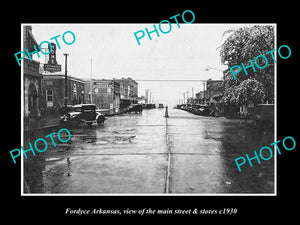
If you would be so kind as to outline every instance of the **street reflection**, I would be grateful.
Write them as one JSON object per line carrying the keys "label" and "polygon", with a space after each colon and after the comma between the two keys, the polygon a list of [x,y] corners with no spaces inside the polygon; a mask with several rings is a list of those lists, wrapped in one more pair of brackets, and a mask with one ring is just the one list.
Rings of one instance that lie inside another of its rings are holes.
{"label": "street reflection", "polygon": [[[165,193],[165,182],[168,166],[170,171],[169,193],[272,193],[274,186],[274,164],[272,159],[251,168],[247,168],[241,173],[237,170],[234,159],[259,149],[272,143],[274,138],[273,133],[245,124],[241,121],[222,118],[196,116],[180,110],[176,110],[169,108],[169,119],[164,117],[164,109],[144,110],[142,114],[128,114],[108,118],[104,126],[84,126],[70,130],[72,137],[69,143],[60,143],[54,148],[49,141],[49,147],[47,151],[24,159],[24,193],[113,193],[117,192],[132,193]],[[168,153],[170,149],[171,154],[170,162],[168,162]],[[38,135],[48,135],[47,131]]]}

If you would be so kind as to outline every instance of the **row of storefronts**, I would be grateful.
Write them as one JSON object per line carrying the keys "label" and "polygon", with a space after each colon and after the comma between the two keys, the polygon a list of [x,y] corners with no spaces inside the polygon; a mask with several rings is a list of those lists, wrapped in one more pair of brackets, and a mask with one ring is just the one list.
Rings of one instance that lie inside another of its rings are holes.
{"label": "row of storefronts", "polygon": [[[50,111],[53,109],[60,109],[64,107],[66,97],[67,99],[67,104],[71,105],[83,103],[91,103],[96,104],[98,108],[111,110],[117,113],[122,107],[126,107],[131,102],[137,100],[138,96],[138,83],[131,78],[111,79],[82,79],[68,74],[66,80],[64,72],[47,72],[39,61],[30,60],[26,56],[23,60],[23,87],[24,99],[23,97],[24,115],[25,118],[31,118],[38,117],[45,112]],[[31,26],[23,26],[23,50],[27,48],[30,52],[34,50],[34,45],[39,46],[33,35]],[[67,80],[67,85],[64,84]],[[67,93],[64,89],[67,88]]]}
{"label": "row of storefronts", "polygon": [[[30,60],[26,57],[22,61],[23,69],[23,90],[24,96],[23,100],[24,108],[24,113],[25,119],[31,115],[40,115],[40,104],[39,97],[41,94],[41,87],[42,75],[39,70],[40,66],[40,62],[34,60]],[[32,26],[23,26],[23,50],[27,49],[31,52],[34,51],[34,45],[38,47],[38,45],[32,33]]]}
{"label": "row of storefronts", "polygon": [[[137,100],[138,88],[138,83],[131,78],[113,79],[82,79],[67,75],[67,101],[68,105],[91,103],[96,104],[97,108],[111,110],[114,112],[118,112],[122,107],[126,107],[123,102],[131,102]],[[52,109],[59,109],[64,107],[65,91],[65,74],[41,74],[39,83],[31,83],[32,86],[38,87],[36,93],[32,103],[32,107],[29,107],[29,112],[34,115],[37,113],[32,110],[34,106],[38,110],[43,112]]]}
{"label": "row of storefronts", "polygon": [[195,97],[192,97],[187,99],[187,103],[196,104],[206,104],[208,105],[220,103],[221,97],[224,91],[224,85],[223,80],[216,80],[209,79],[204,82],[205,87],[204,90],[199,92],[195,94]]}

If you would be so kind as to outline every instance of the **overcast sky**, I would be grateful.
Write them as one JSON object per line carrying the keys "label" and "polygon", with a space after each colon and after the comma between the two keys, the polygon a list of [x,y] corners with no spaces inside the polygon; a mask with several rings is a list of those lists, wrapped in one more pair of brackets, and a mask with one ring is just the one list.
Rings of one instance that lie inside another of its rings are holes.
{"label": "overcast sky", "polygon": [[[183,97],[183,92],[189,91],[189,97],[192,93],[192,88],[194,88],[194,94],[204,88],[200,82],[170,82],[138,81],[141,80],[174,80],[178,79],[183,80],[195,80],[222,79],[222,72],[217,70],[204,70],[209,66],[218,69],[226,69],[227,67],[221,64],[219,54],[220,49],[217,49],[224,41],[223,35],[224,31],[235,26],[241,26],[241,24],[236,25],[232,24],[188,24],[180,23],[180,28],[177,27],[176,23],[172,24],[172,29],[168,34],[164,34],[159,31],[161,37],[157,37],[155,32],[151,34],[152,40],[149,40],[147,33],[144,38],[140,39],[141,45],[138,44],[133,33],[139,30],[145,30],[145,26],[151,31],[153,28],[153,24],[65,24],[61,25],[57,24],[31,24],[33,34],[37,42],[50,41],[50,38],[62,34],[67,31],[72,31],[76,37],[76,41],[71,45],[66,45],[60,36],[58,39],[61,49],[57,49],[57,62],[62,65],[62,72],[64,72],[64,58],[63,53],[68,53],[68,74],[75,77],[82,78],[90,78],[91,74],[91,58],[92,60],[92,78],[99,79],[125,78],[130,77],[139,83],[139,96],[144,94],[145,89],[150,89],[155,103],[162,103],[172,105],[177,104]],[[41,58],[34,57],[34,59],[44,63],[45,59],[41,53]],[[66,34],[66,39],[72,41],[71,34]],[[168,30],[168,27],[163,27],[164,30]]]}

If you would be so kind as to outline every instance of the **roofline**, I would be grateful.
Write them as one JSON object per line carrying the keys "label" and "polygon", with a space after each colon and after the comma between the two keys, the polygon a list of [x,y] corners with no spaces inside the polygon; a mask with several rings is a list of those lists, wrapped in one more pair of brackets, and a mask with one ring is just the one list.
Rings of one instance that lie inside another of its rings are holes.
{"label": "roofline", "polygon": [[[112,81],[118,83],[123,80],[129,80],[134,83],[137,84],[139,83],[137,82],[131,78],[115,79],[116,78],[110,79],[103,79],[105,78],[99,79],[95,79],[83,78],[79,78],[69,75],[68,74],[68,79],[71,78],[71,79],[80,81],[86,83],[95,82],[99,82],[103,81],[112,82]],[[61,73],[47,74],[44,73],[42,74],[44,78],[54,78],[58,79],[63,78],[63,79],[65,78],[65,74]]]}
{"label": "roofline", "polygon": [[[42,74],[43,78],[44,78],[48,79],[46,78],[59,79],[65,79],[65,74]],[[82,82],[86,82],[83,79],[75,77],[68,75],[67,74],[67,78],[70,80],[78,81]]]}

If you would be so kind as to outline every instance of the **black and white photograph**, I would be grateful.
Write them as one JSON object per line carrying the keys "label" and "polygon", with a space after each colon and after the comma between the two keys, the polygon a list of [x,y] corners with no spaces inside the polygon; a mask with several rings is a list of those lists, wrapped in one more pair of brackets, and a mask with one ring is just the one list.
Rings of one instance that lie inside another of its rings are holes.
{"label": "black and white photograph", "polygon": [[[22,195],[189,195],[276,195],[276,149],[271,144],[275,142],[276,122],[276,61],[285,60],[273,54],[276,49],[276,24],[234,23],[223,24],[213,23],[205,24],[193,23],[193,12],[188,9],[182,17],[178,15],[176,22],[170,19],[157,24],[45,24],[41,23],[21,24],[22,34],[22,52],[15,55],[17,63],[22,63],[22,129],[23,133],[21,166],[22,170]],[[281,56],[286,58],[289,54],[288,47],[282,45]],[[19,152],[15,151],[11,156],[17,158]],[[287,147],[291,145],[287,139]]]}
{"label": "black and white photograph", "polygon": [[10,220],[21,218],[23,223],[102,223],[106,221],[114,223],[115,219],[132,223],[136,219],[159,222],[183,219],[184,223],[214,223],[216,218],[222,224],[236,220],[240,223],[272,223],[280,219],[291,220],[298,215],[297,197],[298,152],[297,148],[298,70],[297,18],[296,4],[257,2],[200,2],[193,6],[181,6],[176,2],[168,3],[140,2],[133,4],[126,2],[113,2],[113,7],[105,2],[43,2],[25,1],[3,8],[9,12],[2,14],[2,69],[1,107],[2,115],[2,162],[4,178],[2,184],[4,197],[2,214]]}

